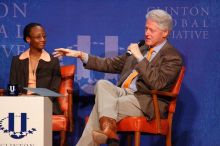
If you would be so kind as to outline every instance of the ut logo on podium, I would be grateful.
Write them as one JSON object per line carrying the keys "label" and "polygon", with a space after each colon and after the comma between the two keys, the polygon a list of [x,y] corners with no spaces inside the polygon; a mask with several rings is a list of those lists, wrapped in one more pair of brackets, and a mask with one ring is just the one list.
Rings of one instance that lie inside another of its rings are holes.
{"label": "ut logo on podium", "polygon": [[[27,128],[27,124],[28,124],[27,120],[30,119],[27,117],[27,113],[21,113],[20,115],[16,115],[13,113],[8,113],[8,117],[0,118],[0,131],[3,131],[3,134],[9,134],[10,137],[14,139],[21,139],[28,135],[29,134],[33,134],[36,130],[37,132],[36,128],[31,128],[29,131]],[[19,121],[20,119],[20,127],[16,127],[15,124],[17,122],[19,123],[18,119]],[[18,131],[15,129],[20,129],[20,131]]]}

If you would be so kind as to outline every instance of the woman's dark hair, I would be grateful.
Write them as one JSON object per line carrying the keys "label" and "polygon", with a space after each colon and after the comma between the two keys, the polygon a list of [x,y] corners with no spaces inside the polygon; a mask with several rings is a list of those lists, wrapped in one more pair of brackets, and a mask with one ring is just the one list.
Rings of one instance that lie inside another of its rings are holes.
{"label": "woman's dark hair", "polygon": [[26,39],[26,37],[29,37],[30,35],[31,28],[38,26],[43,27],[41,24],[37,23],[31,23],[27,24],[24,28],[23,33],[23,39],[26,43],[27,42]]}

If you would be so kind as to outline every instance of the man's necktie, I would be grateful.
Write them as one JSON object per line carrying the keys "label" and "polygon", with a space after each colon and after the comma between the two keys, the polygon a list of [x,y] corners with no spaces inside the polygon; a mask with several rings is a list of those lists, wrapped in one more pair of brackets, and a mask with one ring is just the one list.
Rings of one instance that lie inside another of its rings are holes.
{"label": "man's necktie", "polygon": [[[132,81],[138,74],[139,73],[135,70],[133,70],[133,71],[127,78],[122,85],[122,88],[129,88],[130,85]],[[146,57],[147,60],[150,60],[151,57],[153,52],[154,48],[150,48]]]}
{"label": "man's necktie", "polygon": [[151,57],[154,50],[154,48],[150,48],[147,55],[146,59],[149,60],[150,60]]}

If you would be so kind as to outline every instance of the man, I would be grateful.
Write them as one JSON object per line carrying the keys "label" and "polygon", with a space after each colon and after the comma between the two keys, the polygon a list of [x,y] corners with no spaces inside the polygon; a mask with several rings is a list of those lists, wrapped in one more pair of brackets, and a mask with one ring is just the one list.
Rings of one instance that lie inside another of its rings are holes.
{"label": "man", "polygon": [[[169,44],[167,38],[172,29],[172,17],[166,12],[162,10],[152,10],[146,15],[145,36],[145,45],[139,48],[137,43],[132,43],[128,46],[128,50],[132,53],[131,57],[126,54],[112,58],[101,58],[87,54],[83,52],[61,48],[55,49],[54,56],[68,56],[80,58],[83,62],[85,68],[103,72],[116,73],[120,74],[120,78],[117,87],[110,82],[105,80],[98,81],[95,88],[95,104],[91,113],[87,124],[77,146],[93,146],[93,145],[106,143],[110,146],[119,146],[119,139],[116,132],[116,122],[128,116],[145,116],[149,120],[154,119],[153,105],[151,96],[147,94],[147,91],[151,89],[162,90],[170,90],[177,78],[182,65],[182,60],[180,55],[174,47]],[[164,97],[159,97],[159,106],[162,118],[166,118],[167,106],[170,100]]]}

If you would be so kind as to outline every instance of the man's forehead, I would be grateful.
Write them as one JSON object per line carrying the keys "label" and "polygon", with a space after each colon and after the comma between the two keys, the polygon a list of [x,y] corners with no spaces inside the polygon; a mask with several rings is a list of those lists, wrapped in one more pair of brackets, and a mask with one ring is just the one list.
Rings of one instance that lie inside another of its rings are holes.
{"label": "man's forehead", "polygon": [[153,20],[147,20],[145,26],[150,27],[148,26],[154,27],[158,27],[159,26],[157,22]]}

